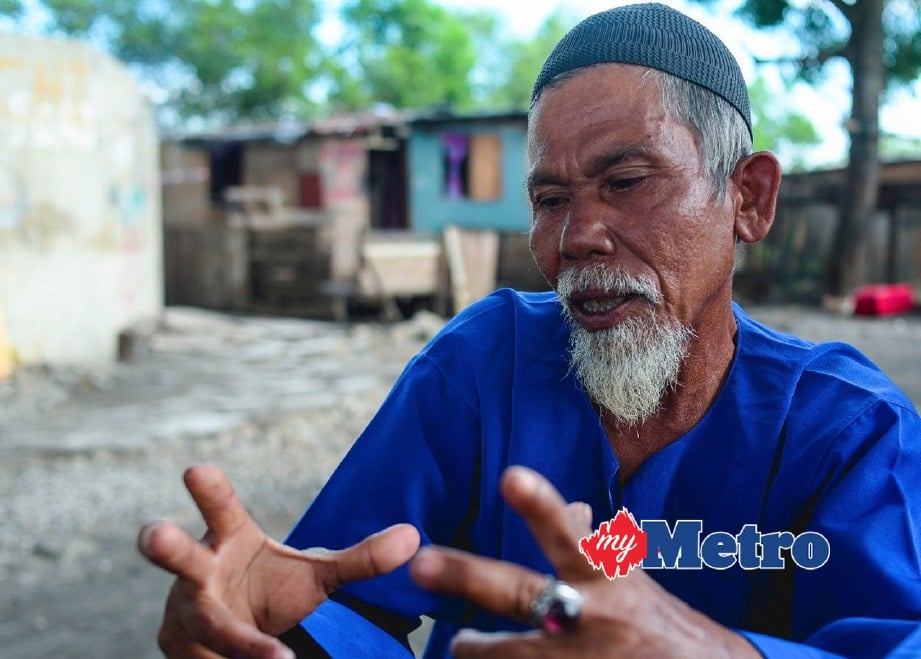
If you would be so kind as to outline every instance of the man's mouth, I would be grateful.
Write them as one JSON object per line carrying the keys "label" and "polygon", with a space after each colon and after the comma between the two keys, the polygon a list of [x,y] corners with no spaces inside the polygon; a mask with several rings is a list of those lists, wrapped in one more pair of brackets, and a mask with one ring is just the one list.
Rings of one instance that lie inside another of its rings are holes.
{"label": "man's mouth", "polygon": [[557,286],[557,292],[570,319],[589,332],[611,328],[629,317],[642,312],[648,305],[657,306],[661,299],[654,280],[649,275],[630,275],[614,267],[609,268],[599,262],[580,270],[571,268],[561,272]]}
{"label": "man's mouth", "polygon": [[591,332],[609,328],[626,318],[635,302],[647,299],[644,295],[637,293],[617,295],[594,294],[592,295],[576,294],[570,297],[567,304],[571,318],[575,321],[584,329]]}
{"label": "man's mouth", "polygon": [[593,314],[606,312],[616,308],[625,302],[636,297],[636,293],[627,295],[617,296],[596,297],[572,301],[573,305],[577,306],[584,312]]}

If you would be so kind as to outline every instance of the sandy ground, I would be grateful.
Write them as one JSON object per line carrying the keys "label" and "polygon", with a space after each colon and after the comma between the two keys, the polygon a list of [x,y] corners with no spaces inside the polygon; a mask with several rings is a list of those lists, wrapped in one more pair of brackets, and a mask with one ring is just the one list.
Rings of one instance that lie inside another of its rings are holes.
{"label": "sandy ground", "polygon": [[[202,461],[215,462],[226,470],[252,513],[275,537],[282,537],[367,422],[407,360],[441,325],[440,319],[425,315],[392,325],[364,324],[343,325],[287,319],[241,318],[196,310],[169,308],[147,346],[130,362],[97,369],[22,369],[0,386],[0,655],[8,659],[48,657],[144,658],[160,656],[154,640],[170,579],[145,563],[134,550],[136,530],[147,520],[168,516],[197,534],[201,531],[194,509],[180,482],[184,467]],[[866,351],[921,407],[921,315],[876,319],[842,318],[811,309],[777,307],[749,309],[755,316],[783,330],[815,340],[845,340]]]}

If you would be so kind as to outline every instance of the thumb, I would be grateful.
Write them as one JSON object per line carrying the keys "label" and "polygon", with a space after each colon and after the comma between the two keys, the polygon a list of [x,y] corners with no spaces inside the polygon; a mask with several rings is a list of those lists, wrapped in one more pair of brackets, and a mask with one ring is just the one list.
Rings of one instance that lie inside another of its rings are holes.
{"label": "thumb", "polygon": [[411,524],[397,524],[372,535],[352,546],[341,550],[306,550],[305,554],[314,562],[318,581],[329,593],[350,582],[379,576],[390,572],[405,563],[414,556],[420,545],[420,534]]}

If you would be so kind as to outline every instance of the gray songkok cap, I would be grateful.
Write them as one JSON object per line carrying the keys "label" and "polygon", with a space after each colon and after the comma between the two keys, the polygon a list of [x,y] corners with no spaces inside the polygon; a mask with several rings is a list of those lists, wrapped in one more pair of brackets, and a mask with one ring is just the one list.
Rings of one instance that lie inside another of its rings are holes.
{"label": "gray songkok cap", "polygon": [[546,60],[533,88],[531,99],[532,106],[546,84],[559,75],[580,68],[602,63],[623,63],[655,68],[697,84],[715,93],[730,103],[743,116],[750,133],[752,129],[747,88],[738,63],[724,43],[709,30],[695,20],[663,4],[651,3],[618,7],[588,17],[569,31],[559,42]]}

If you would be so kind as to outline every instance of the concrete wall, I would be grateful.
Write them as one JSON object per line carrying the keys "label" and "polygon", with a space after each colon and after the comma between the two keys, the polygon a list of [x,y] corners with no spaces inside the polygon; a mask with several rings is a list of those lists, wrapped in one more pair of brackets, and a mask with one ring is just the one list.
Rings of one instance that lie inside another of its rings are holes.
{"label": "concrete wall", "polygon": [[[424,126],[414,126],[408,149],[410,196],[410,227],[416,231],[439,232],[446,224],[456,224],[466,228],[523,231],[529,230],[530,211],[523,187],[526,166],[525,127],[523,122],[515,124],[500,124],[485,122],[448,122]],[[497,135],[501,141],[501,196],[495,200],[451,199],[446,197],[444,186],[444,157],[442,137],[445,133],[465,133],[471,135]]]}
{"label": "concrete wall", "polygon": [[18,363],[92,363],[108,361],[116,355],[118,331],[135,322],[158,314],[162,309],[162,247],[157,141],[152,109],[142,97],[139,86],[122,65],[85,45],[0,33],[0,306],[0,315],[10,345]]}

